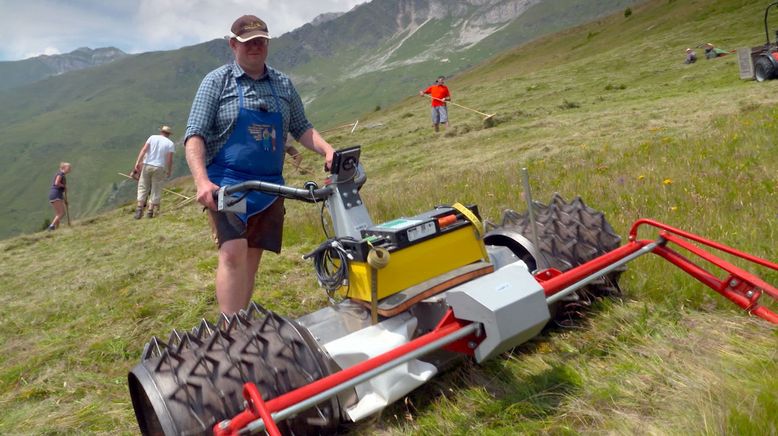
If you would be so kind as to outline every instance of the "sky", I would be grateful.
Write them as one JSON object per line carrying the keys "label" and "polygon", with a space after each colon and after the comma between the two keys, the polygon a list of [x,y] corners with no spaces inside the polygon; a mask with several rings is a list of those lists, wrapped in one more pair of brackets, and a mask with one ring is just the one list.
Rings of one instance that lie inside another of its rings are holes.
{"label": "sky", "polygon": [[64,54],[81,47],[97,48],[113,46],[127,53],[138,53],[161,50],[170,50],[226,36],[233,21],[244,14],[256,15],[267,23],[271,37],[280,36],[309,22],[321,13],[332,12],[345,12],[367,0],[0,0],[0,61],[20,60],[44,54]]}

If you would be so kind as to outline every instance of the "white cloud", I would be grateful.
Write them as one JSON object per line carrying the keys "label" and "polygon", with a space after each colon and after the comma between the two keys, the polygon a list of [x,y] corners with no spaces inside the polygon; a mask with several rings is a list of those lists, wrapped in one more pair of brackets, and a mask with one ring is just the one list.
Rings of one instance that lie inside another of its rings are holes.
{"label": "white cloud", "polygon": [[9,0],[0,0],[0,57],[17,58],[27,53],[43,54],[47,49],[61,52],[76,49],[85,36],[92,34],[98,29],[99,17],[86,10],[73,8],[78,3],[68,4],[61,4],[51,1],[37,1],[13,2]]}
{"label": "white cloud", "polygon": [[143,35],[143,41],[152,44],[173,45],[177,46],[219,38],[227,34],[230,24],[234,21],[237,10],[250,10],[254,9],[265,10],[269,9],[269,0],[228,0],[217,2],[206,0],[141,0],[137,20],[138,31]]}
{"label": "white cloud", "polygon": [[0,60],[15,60],[46,53],[66,53],[84,46],[93,48],[113,46],[132,53],[159,50],[168,50],[199,43],[224,36],[235,19],[244,14],[255,14],[266,21],[272,36],[279,36],[308,22],[321,13],[339,11],[344,12],[366,0],[286,0],[282,2],[270,0],[118,0],[106,2],[97,0],[0,0]]}
{"label": "white cloud", "polygon": [[56,48],[54,47],[47,47],[42,50],[26,53],[20,57],[23,59],[40,56],[41,55],[48,55],[48,56],[60,54],[62,53]]}

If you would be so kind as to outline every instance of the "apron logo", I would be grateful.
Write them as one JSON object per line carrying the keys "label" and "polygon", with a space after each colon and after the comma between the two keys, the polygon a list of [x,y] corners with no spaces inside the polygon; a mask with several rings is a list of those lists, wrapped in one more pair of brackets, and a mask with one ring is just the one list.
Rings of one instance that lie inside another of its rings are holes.
{"label": "apron logo", "polygon": [[251,124],[248,128],[250,135],[263,147],[264,151],[276,151],[276,132],[272,125],[262,124]]}

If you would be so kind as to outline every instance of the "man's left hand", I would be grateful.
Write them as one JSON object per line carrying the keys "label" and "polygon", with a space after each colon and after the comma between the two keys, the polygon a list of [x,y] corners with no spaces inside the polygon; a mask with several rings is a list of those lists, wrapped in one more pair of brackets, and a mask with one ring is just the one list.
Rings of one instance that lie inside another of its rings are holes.
{"label": "man's left hand", "polygon": [[332,167],[332,163],[334,154],[334,150],[332,149],[326,153],[325,156],[325,169],[326,171],[330,171]]}

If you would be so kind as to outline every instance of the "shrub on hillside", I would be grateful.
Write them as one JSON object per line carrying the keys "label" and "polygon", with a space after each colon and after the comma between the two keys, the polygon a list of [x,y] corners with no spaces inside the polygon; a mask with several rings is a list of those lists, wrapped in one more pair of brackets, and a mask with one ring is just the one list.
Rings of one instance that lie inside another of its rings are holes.
{"label": "shrub on hillside", "polygon": [[581,104],[573,101],[569,101],[566,99],[564,99],[562,104],[558,106],[560,107],[558,108],[565,109],[571,109],[580,108]]}

